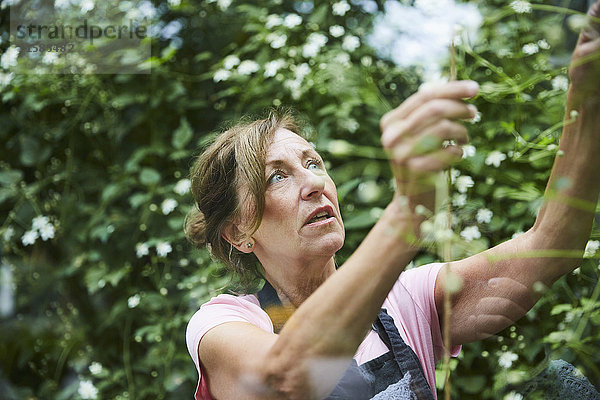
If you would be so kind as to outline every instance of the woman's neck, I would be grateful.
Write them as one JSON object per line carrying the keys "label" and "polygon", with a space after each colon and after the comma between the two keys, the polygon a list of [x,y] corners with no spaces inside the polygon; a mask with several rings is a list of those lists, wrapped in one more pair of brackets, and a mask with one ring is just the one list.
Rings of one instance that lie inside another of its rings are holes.
{"label": "woman's neck", "polygon": [[[324,266],[321,262],[319,266],[314,264],[291,268],[288,266],[274,270],[268,268],[264,268],[267,279],[275,289],[284,307],[289,307],[298,308],[319,286],[336,271],[333,256]],[[270,274],[269,270],[273,271]]]}

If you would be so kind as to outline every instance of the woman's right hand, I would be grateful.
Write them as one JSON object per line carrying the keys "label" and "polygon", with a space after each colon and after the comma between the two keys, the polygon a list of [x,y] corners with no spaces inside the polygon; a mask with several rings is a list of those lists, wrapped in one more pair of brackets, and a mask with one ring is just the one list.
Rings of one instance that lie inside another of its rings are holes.
{"label": "woman's right hand", "polygon": [[[381,117],[382,143],[388,155],[396,181],[396,197],[419,198],[417,203],[432,209],[434,204],[434,196],[431,178],[438,172],[461,160],[462,150],[460,146],[468,142],[467,129],[459,121],[473,118],[478,110],[472,105],[466,104],[463,99],[474,97],[480,89],[475,81],[454,81],[447,83],[423,88],[411,96],[398,107]],[[456,144],[445,145],[446,141],[452,141]]]}

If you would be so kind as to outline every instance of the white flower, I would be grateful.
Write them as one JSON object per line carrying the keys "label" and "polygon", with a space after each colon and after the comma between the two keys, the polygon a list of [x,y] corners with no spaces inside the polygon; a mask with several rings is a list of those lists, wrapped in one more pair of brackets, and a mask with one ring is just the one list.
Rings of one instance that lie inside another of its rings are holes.
{"label": "white flower", "polygon": [[342,44],[342,48],[345,50],[349,52],[353,52],[355,50],[360,46],[360,42],[359,38],[353,35],[349,35],[345,37]]}
{"label": "white flower", "polygon": [[237,69],[237,72],[241,75],[249,75],[259,70],[259,64],[252,60],[245,60],[240,63],[240,64]]}
{"label": "white flower", "polygon": [[8,73],[0,72],[0,88],[2,88],[10,84],[10,83],[14,77],[14,73],[12,72]]}
{"label": "white flower", "polygon": [[503,400],[522,400],[523,398],[523,396],[519,393],[512,391],[510,392],[504,396]]}
{"label": "white flower", "polygon": [[272,77],[276,75],[279,69],[285,66],[285,61],[282,59],[276,59],[278,60],[269,61],[269,62],[265,64],[265,69],[264,76],[267,77]]}
{"label": "white flower", "polygon": [[464,238],[466,240],[465,241],[469,242],[475,239],[479,239],[481,236],[481,234],[477,226],[469,226],[460,232],[460,236]]}
{"label": "white flower", "polygon": [[45,64],[54,64],[58,58],[58,53],[56,52],[46,52],[42,58],[42,62]]}
{"label": "white flower", "polygon": [[311,71],[310,67],[307,63],[303,63],[295,67],[294,73],[297,81],[302,81],[305,76],[308,75]]}
{"label": "white flower", "polygon": [[338,25],[334,25],[329,28],[329,33],[334,37],[340,37],[344,35],[345,34],[345,30],[343,26]]}
{"label": "white flower", "polygon": [[281,25],[283,23],[283,19],[279,15],[275,14],[272,14],[267,17],[267,20],[265,24],[266,28],[269,29],[273,28],[273,27]]}
{"label": "white flower", "polygon": [[240,62],[240,58],[235,55],[228,55],[223,61],[223,65],[225,69],[230,70],[234,67],[238,65]]}
{"label": "white flower", "polygon": [[289,89],[293,99],[297,100],[301,97],[302,93],[301,87],[302,85],[302,80],[294,79],[296,80],[287,79],[289,80],[284,81],[283,83],[284,87],[288,88]]}
{"label": "white flower", "polygon": [[294,80],[289,79],[283,82],[284,86],[288,88],[294,95],[294,93],[299,96],[300,92],[301,80],[296,79]]}
{"label": "white flower", "polygon": [[461,175],[459,170],[452,168],[450,171],[451,183],[455,183],[457,178]]}
{"label": "white flower", "polygon": [[495,151],[490,152],[486,158],[485,160],[485,164],[488,165],[492,165],[496,167],[499,167],[501,162],[505,160],[507,157],[506,155],[498,151],[494,150]]}
{"label": "white flower", "polygon": [[321,34],[322,33],[313,32],[308,36],[307,41],[309,43],[313,43],[320,47],[321,47],[327,43],[328,39],[325,35]]}
{"label": "white flower", "polygon": [[467,201],[467,197],[466,194],[455,194],[453,197],[452,202],[453,206],[457,207],[461,207],[465,205]]}
{"label": "white flower", "polygon": [[177,35],[179,33],[183,26],[181,22],[177,20],[172,20],[174,21],[171,21],[161,29],[160,33],[162,38],[166,39],[170,39]]}
{"label": "white flower", "polygon": [[566,76],[562,75],[557,75],[552,79],[551,83],[554,90],[559,90],[564,91],[568,90],[569,82],[568,78]]}
{"label": "white flower", "polygon": [[318,53],[320,49],[320,48],[317,44],[313,43],[308,43],[303,46],[302,56],[306,58],[310,58],[315,57]]}
{"label": "white flower", "polygon": [[49,224],[49,218],[45,216],[38,216],[32,219],[32,230],[39,230]]}
{"label": "white flower", "polygon": [[474,156],[476,152],[476,148],[472,145],[465,145],[462,147],[463,153],[462,157],[463,159]]}
{"label": "white flower", "polygon": [[140,295],[138,294],[136,294],[128,298],[128,307],[130,308],[134,308],[138,306],[140,302]]}
{"label": "white flower", "polygon": [[93,375],[97,375],[101,373],[103,369],[103,368],[101,364],[97,362],[93,362],[88,368],[91,374]]}
{"label": "white flower", "polygon": [[309,58],[313,57],[317,55],[322,46],[324,46],[328,39],[325,35],[318,33],[314,32],[309,35],[307,39],[307,43],[303,47],[303,55],[305,58]]}
{"label": "white flower", "polygon": [[527,43],[529,44],[525,44],[522,48],[523,53],[527,55],[532,55],[538,52],[539,50],[539,46],[535,43]]}
{"label": "white flower", "polygon": [[46,224],[39,229],[39,234],[43,241],[54,238],[55,232],[55,227],[51,224]]}
{"label": "white flower", "polygon": [[161,208],[162,212],[164,215],[168,215],[170,213],[178,206],[178,202],[176,200],[172,199],[165,199],[161,204]]}
{"label": "white flower", "polygon": [[157,10],[154,6],[150,1],[141,1],[143,2],[139,3],[136,10],[142,18],[152,19],[156,14]]}
{"label": "white flower", "polygon": [[232,1],[233,0],[217,0],[217,6],[222,10],[220,11],[225,11],[230,5]]}
{"label": "white flower", "polygon": [[501,353],[501,354],[498,360],[499,365],[503,368],[509,368],[513,365],[511,364],[518,359],[518,355],[512,352],[508,351]]}
{"label": "white flower", "polygon": [[[352,133],[356,132],[360,125],[356,120],[352,118],[347,118],[349,119],[344,119],[340,122],[340,126],[345,129]],[[336,59],[338,58],[337,56]],[[349,62],[349,57],[348,60]]]}
{"label": "white flower", "polygon": [[597,252],[600,247],[600,241],[596,240],[589,240],[586,245],[584,257],[592,257]]}
{"label": "white flower", "polygon": [[482,113],[478,111],[473,118],[469,121],[470,123],[474,124],[481,121],[482,115]]}
{"label": "white flower", "polygon": [[81,1],[81,12],[83,13],[87,13],[87,12],[92,10],[95,6],[94,1],[90,0],[85,0]]}
{"label": "white flower", "polygon": [[343,16],[349,11],[351,7],[350,6],[346,1],[342,0],[332,5],[332,12],[334,15]]}
{"label": "white flower", "polygon": [[78,393],[81,398],[85,400],[93,400],[97,399],[98,391],[98,390],[93,384],[90,380],[83,380],[79,382]]}
{"label": "white flower", "polygon": [[491,220],[493,216],[493,212],[487,208],[483,208],[478,210],[476,217],[478,223],[489,223]]}
{"label": "white flower", "polygon": [[227,80],[231,75],[231,72],[225,69],[219,69],[213,74],[213,78],[214,82],[218,82]]}
{"label": "white flower", "polygon": [[25,246],[34,244],[39,235],[37,230],[32,230],[25,232],[21,238],[22,244]]}
{"label": "white flower", "polygon": [[472,178],[470,176],[464,175],[456,178],[455,183],[457,190],[461,193],[466,193],[469,187],[470,188],[474,186],[474,182]]}
{"label": "white flower", "polygon": [[149,245],[148,247],[147,243],[137,243],[136,246],[136,254],[137,258],[141,258],[141,257],[149,254]]}
{"label": "white flower", "polygon": [[9,242],[10,240],[13,236],[15,232],[14,228],[13,228],[9,226],[4,232],[2,235],[3,239],[5,242]]}
{"label": "white flower", "polygon": [[63,9],[69,6],[70,5],[70,1],[68,0],[55,0],[54,5],[55,8],[58,9]]}
{"label": "white flower", "polygon": [[532,9],[531,4],[527,1],[522,1],[518,0],[510,3],[510,6],[515,12],[520,13],[530,13]]}
{"label": "white flower", "polygon": [[156,244],[156,250],[158,255],[162,257],[164,257],[173,250],[169,242],[160,242]]}
{"label": "white flower", "polygon": [[8,48],[7,48],[0,58],[0,65],[2,68],[7,69],[13,66],[17,65],[17,58],[20,50],[21,49],[12,45]]}
{"label": "white flower", "polygon": [[266,40],[268,42],[272,48],[277,49],[282,47],[286,44],[287,36],[288,35],[275,33],[269,33],[271,34],[267,35]]}
{"label": "white flower", "polygon": [[191,186],[191,181],[188,179],[182,179],[177,182],[177,183],[174,188],[174,192],[182,196],[187,194],[190,190]]}
{"label": "white flower", "polygon": [[294,28],[294,27],[299,25],[302,23],[302,19],[299,15],[295,14],[289,14],[284,18],[283,25],[288,28]]}
{"label": "white flower", "polygon": [[545,39],[540,39],[542,40],[538,40],[537,44],[539,47],[540,48],[545,50],[550,49],[550,45],[549,44]]}

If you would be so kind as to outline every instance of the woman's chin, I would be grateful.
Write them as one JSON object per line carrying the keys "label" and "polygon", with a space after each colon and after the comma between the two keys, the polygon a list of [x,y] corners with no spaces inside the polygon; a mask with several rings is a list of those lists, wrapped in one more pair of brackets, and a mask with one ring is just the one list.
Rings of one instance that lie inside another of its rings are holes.
{"label": "woman's chin", "polygon": [[331,233],[326,235],[308,243],[308,247],[307,252],[309,252],[316,255],[319,254],[332,257],[343,247],[345,236],[344,234],[335,233]]}

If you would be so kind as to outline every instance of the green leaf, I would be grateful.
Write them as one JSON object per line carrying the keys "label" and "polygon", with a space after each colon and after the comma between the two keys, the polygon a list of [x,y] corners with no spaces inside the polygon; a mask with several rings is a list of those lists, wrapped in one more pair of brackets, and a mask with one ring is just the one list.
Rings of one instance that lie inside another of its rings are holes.
{"label": "green leaf", "polygon": [[0,204],[1,204],[7,200],[15,194],[15,191],[11,189],[7,188],[0,188]]}
{"label": "green leaf", "polygon": [[476,375],[474,376],[466,377],[458,379],[458,382],[463,389],[468,393],[475,394],[480,393],[485,386],[486,382],[486,378],[481,375]]}
{"label": "green leaf", "polygon": [[141,205],[149,201],[151,197],[151,195],[147,193],[136,193],[129,197],[129,203],[132,208],[137,208]]}
{"label": "green leaf", "polygon": [[364,210],[354,213],[351,217],[345,220],[344,226],[349,230],[367,228],[372,226],[376,223],[380,216],[380,209],[374,208],[370,210]]}
{"label": "green leaf", "polygon": [[119,194],[120,186],[121,185],[117,184],[113,183],[114,184],[109,184],[102,192],[102,201],[106,203],[106,202],[110,202],[113,199]]}
{"label": "green leaf", "polygon": [[361,178],[355,178],[348,181],[346,182],[339,186],[338,185],[337,191],[338,197],[341,201],[360,184],[362,180]]}
{"label": "green leaf", "polygon": [[190,125],[185,117],[181,118],[179,127],[175,131],[173,135],[172,142],[173,147],[180,150],[184,148],[186,144],[190,141],[193,135],[193,131]]}
{"label": "green leaf", "polygon": [[155,170],[151,168],[143,168],[140,173],[139,178],[141,183],[147,186],[155,185],[159,182],[161,177],[159,173]]}
{"label": "green leaf", "polygon": [[553,307],[551,311],[551,315],[556,315],[564,312],[569,311],[573,309],[573,306],[569,304],[558,304]]}
{"label": "green leaf", "polygon": [[43,146],[39,141],[34,138],[30,136],[21,136],[19,139],[21,146],[20,160],[23,165],[28,166],[33,166],[46,160],[51,154],[52,149],[48,146]]}
{"label": "green leaf", "polygon": [[22,171],[18,170],[8,170],[0,172],[0,185],[5,186],[10,186],[10,185],[18,183],[23,177],[23,175]]}

